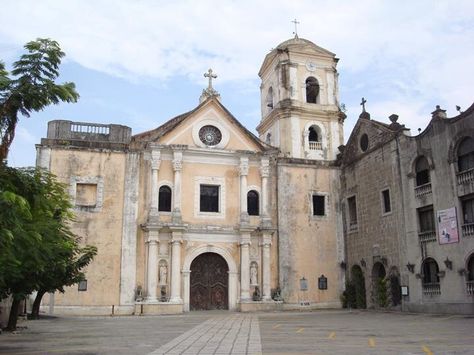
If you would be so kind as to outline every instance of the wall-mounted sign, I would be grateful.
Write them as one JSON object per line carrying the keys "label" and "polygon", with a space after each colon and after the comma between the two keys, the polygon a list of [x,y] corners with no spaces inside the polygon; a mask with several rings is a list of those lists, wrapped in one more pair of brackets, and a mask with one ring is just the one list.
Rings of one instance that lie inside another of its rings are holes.
{"label": "wall-mounted sign", "polygon": [[437,211],[438,231],[439,240],[439,244],[444,244],[455,243],[459,242],[459,238],[457,220],[456,209],[457,208],[454,207],[444,210]]}
{"label": "wall-mounted sign", "polygon": [[409,294],[409,287],[407,286],[400,286],[401,294],[403,296],[408,296]]}

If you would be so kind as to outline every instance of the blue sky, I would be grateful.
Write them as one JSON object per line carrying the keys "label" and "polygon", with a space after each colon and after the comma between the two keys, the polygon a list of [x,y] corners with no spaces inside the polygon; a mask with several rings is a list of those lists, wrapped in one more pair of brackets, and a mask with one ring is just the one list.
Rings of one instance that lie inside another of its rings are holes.
{"label": "blue sky", "polygon": [[219,75],[214,87],[220,92],[223,104],[248,128],[253,131],[260,120],[258,71],[265,55],[274,47],[293,36],[293,18],[299,21],[299,35],[335,53],[340,59],[338,66],[339,75],[340,101],[346,105],[348,118],[345,123],[346,140],[359,114],[361,97],[368,99],[367,108],[373,119],[388,122],[388,116],[394,112],[400,116],[399,122],[411,128],[414,135],[429,122],[431,112],[437,104],[446,109],[449,117],[456,115],[455,106],[460,105],[464,110],[473,103],[474,53],[474,1],[386,1],[364,0],[355,1],[285,0],[163,1],[159,0],[115,1],[6,0],[2,2],[0,17],[0,58],[9,67],[21,54],[25,43],[38,37],[47,37],[57,40],[66,54],[61,69],[61,81],[74,81],[81,96],[78,103],[52,106],[28,118],[21,118],[9,159],[9,165],[20,166],[34,165],[36,144],[46,135],[47,122],[56,118],[86,122],[116,123],[130,126],[135,133],[154,128],[174,116],[194,108],[207,81],[202,75],[211,67]]}

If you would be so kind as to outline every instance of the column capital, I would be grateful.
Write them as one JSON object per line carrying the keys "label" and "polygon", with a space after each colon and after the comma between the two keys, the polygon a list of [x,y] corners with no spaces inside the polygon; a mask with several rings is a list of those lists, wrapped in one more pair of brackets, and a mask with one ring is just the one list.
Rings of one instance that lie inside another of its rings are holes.
{"label": "column capital", "polygon": [[249,233],[242,233],[240,239],[240,245],[242,246],[246,245],[250,245],[251,244],[251,240],[250,235]]}
{"label": "column capital", "polygon": [[249,158],[245,156],[241,156],[240,159],[239,172],[241,176],[245,176],[248,175],[249,165]]}
{"label": "column capital", "polygon": [[270,169],[269,160],[268,158],[262,158],[261,160],[260,173],[262,178],[266,178],[269,177],[270,173]]}
{"label": "column capital", "polygon": [[177,150],[173,150],[173,161],[172,159],[173,169],[175,171],[181,171],[182,169],[182,165],[183,153],[181,149]]}
{"label": "column capital", "polygon": [[146,243],[154,244],[159,242],[159,234],[158,230],[148,230],[147,236]]}
{"label": "column capital", "polygon": [[161,153],[159,150],[155,149],[153,149],[150,154],[151,168],[154,170],[159,170],[161,162]]}

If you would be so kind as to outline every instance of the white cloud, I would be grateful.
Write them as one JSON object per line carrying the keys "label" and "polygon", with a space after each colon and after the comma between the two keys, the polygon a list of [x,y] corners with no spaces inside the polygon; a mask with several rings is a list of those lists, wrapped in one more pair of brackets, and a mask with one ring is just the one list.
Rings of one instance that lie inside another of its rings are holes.
{"label": "white cloud", "polygon": [[354,89],[341,101],[354,105],[352,95],[371,97],[371,104],[377,105],[387,115],[392,111],[406,114],[411,123],[421,116],[427,117],[435,102],[445,106],[461,105],[466,108],[473,101],[471,81],[474,76],[474,29],[473,24],[474,2],[468,0],[453,2],[433,1],[429,0],[386,2],[372,0],[346,1],[326,1],[304,0],[291,2],[284,0],[266,1],[262,0],[220,1],[205,0],[161,1],[152,0],[130,1],[105,0],[89,1],[58,1],[12,0],[3,4],[0,16],[0,48],[19,47],[27,41],[40,36],[57,39],[67,54],[67,58],[83,66],[134,81],[152,78],[165,81],[177,76],[184,76],[205,85],[203,74],[210,66],[219,74],[219,83],[232,82],[242,88],[254,85],[259,67],[268,51],[291,36],[293,25],[290,20],[298,17],[300,35],[336,53],[341,59],[338,69],[345,74],[340,83]]}

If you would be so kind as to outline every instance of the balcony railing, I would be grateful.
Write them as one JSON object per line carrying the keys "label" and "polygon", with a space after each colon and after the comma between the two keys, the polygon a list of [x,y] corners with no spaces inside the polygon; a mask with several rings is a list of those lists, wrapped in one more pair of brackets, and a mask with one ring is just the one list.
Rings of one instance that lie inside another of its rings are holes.
{"label": "balcony railing", "polygon": [[419,232],[418,234],[420,243],[425,243],[432,242],[436,241],[436,231],[432,230],[433,231],[427,231]]}
{"label": "balcony railing", "polygon": [[462,226],[462,231],[463,237],[473,237],[474,235],[474,223],[468,223],[463,225]]}
{"label": "balcony railing", "polygon": [[428,183],[418,186],[415,187],[415,196],[417,197],[421,197],[432,193],[432,186],[430,181],[429,183]]}
{"label": "balcony railing", "polygon": [[83,133],[94,134],[101,134],[108,135],[110,132],[110,127],[109,125],[90,123],[74,122],[72,123],[71,124],[71,132]]}
{"label": "balcony railing", "polygon": [[312,150],[322,150],[322,142],[313,141],[309,141],[309,149]]}
{"label": "balcony railing", "polygon": [[466,284],[466,291],[468,295],[474,295],[474,281],[467,281]]}
{"label": "balcony railing", "polygon": [[422,283],[423,295],[429,296],[433,296],[440,295],[441,293],[440,284],[438,283],[424,283],[423,285]]}
{"label": "balcony railing", "polygon": [[457,174],[457,181],[458,185],[460,185],[474,182],[474,168],[471,168],[471,169],[464,171],[461,172]]}

